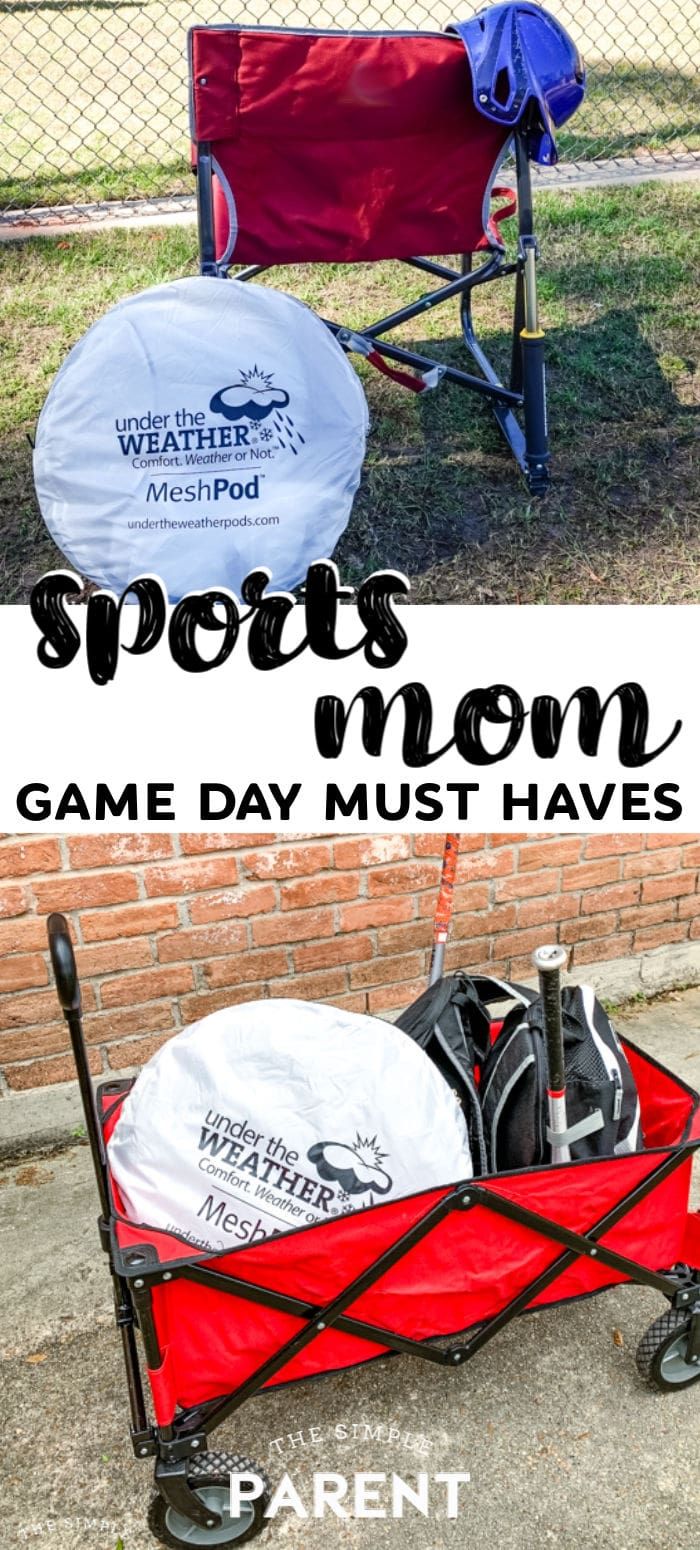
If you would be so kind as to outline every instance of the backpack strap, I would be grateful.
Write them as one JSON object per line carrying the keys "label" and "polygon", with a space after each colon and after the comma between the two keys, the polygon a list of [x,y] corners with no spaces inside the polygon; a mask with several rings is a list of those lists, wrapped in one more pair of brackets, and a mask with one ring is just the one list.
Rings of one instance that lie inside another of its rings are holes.
{"label": "backpack strap", "polygon": [[465,1116],[474,1171],[477,1175],[486,1171],[487,1159],[480,1105],[474,1071],[474,1053],[477,1043],[485,1040],[488,1023],[488,1012],[480,1002],[471,982],[461,975],[448,975],[431,984],[396,1020],[394,1026],[400,1029],[427,1053],[457,1096]]}
{"label": "backpack strap", "polygon": [[567,1127],[564,1131],[553,1133],[548,1124],[546,1128],[546,1136],[549,1144],[555,1143],[558,1147],[571,1145],[604,1128],[605,1122],[601,1109],[596,1109],[575,1123]]}
{"label": "backpack strap", "polygon": [[532,1005],[538,998],[538,992],[517,982],[509,982],[489,976],[475,975],[465,977],[470,978],[482,1002],[487,1005],[507,1000],[513,1000],[526,1007]]}
{"label": "backpack strap", "polygon": [[410,1036],[417,1043],[424,1048],[429,1041],[435,1024],[444,1013],[454,996],[456,982],[454,976],[445,976],[430,986],[396,1018],[394,1025]]}

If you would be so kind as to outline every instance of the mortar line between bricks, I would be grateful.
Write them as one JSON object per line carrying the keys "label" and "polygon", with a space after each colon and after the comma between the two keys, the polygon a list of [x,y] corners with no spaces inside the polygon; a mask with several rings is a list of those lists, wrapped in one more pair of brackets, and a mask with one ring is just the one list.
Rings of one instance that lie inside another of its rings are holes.
{"label": "mortar line between bricks", "polygon": [[[146,867],[165,868],[178,864],[195,868],[210,861],[229,857],[244,864],[246,855],[243,846],[236,849],[222,848],[212,852],[134,858],[102,861],[92,866],[76,865],[69,861],[67,867],[38,870],[26,873],[15,879],[8,876],[0,878],[0,886],[16,886],[31,889],[37,883],[53,882],[65,878],[89,878],[97,875],[128,872],[137,877]],[[251,875],[248,879],[252,882],[273,881],[268,878],[256,878]],[[60,845],[67,846],[69,837],[62,835]],[[257,844],[250,854],[266,848]],[[210,884],[206,887],[220,887],[222,884]],[[314,872],[298,874],[311,877]],[[135,901],[117,901],[121,903]]]}
{"label": "mortar line between bricks", "polygon": [[[29,1035],[38,1031],[46,1026],[45,1020],[41,1019],[35,1023],[18,1025],[0,1031],[0,1055],[2,1046],[2,1041],[5,1035],[17,1035],[25,1032]],[[180,994],[187,995],[193,993],[189,990],[179,993],[170,992],[164,996],[153,997],[138,1003],[138,1008],[145,1010],[151,1007],[161,1005],[170,1000],[178,999]],[[84,1010],[86,1023],[97,1011],[106,1016],[117,1014],[129,1009],[128,1003],[111,1007],[104,1007],[98,1006]],[[85,987],[95,989],[94,981],[87,978],[84,982]],[[52,1058],[54,1057],[34,1056],[27,1059]],[[23,1059],[20,1063],[13,1060],[12,1064],[23,1063],[28,1063]],[[255,981],[244,982],[252,985]],[[134,973],[146,971],[135,970]],[[65,1052],[54,1052],[59,1055]]]}
{"label": "mortar line between bricks", "polygon": [[[671,848],[678,849],[679,857],[679,865],[676,870],[685,870],[686,866],[686,859],[683,853],[683,844],[675,846],[668,842],[665,847],[650,847],[649,842],[649,836],[644,835],[640,835],[639,838],[642,845],[642,853],[652,854],[656,854],[662,857]],[[99,972],[91,981],[98,1007],[102,1008],[102,999],[100,993],[100,988],[103,982],[107,982],[116,975],[121,975],[123,971],[116,969],[107,969]],[[614,918],[613,925],[610,935],[611,944],[621,935],[629,936],[630,942],[633,940],[631,928],[627,933],[623,933],[622,929],[627,923],[621,919],[621,907],[616,907],[613,912]],[[115,909],[117,916],[123,908],[128,908],[136,901],[121,901],[116,907],[105,904],[91,907],[91,912],[99,916],[102,910],[106,912],[111,909]],[[616,879],[618,882],[624,878],[625,861],[623,853],[619,853],[607,858],[615,861],[616,871]],[[660,873],[641,874],[638,879],[631,879],[639,882],[641,886],[648,880],[653,881],[658,878],[669,877],[669,873],[662,868]],[[382,864],[378,862],[370,862],[362,867],[362,873],[361,873],[363,885],[366,891],[368,877],[373,867]],[[684,923],[686,921],[689,923],[683,925],[682,929],[685,940],[690,941],[694,940],[690,936],[692,916],[683,916]],[[676,924],[680,925],[680,904],[678,900],[675,900],[672,905],[671,918]],[[497,879],[492,876],[488,880],[487,894],[493,903],[497,884]],[[379,958],[378,943],[379,928],[375,928],[374,932],[370,935],[370,939],[375,950],[375,957]],[[285,959],[287,966],[287,973],[290,973],[290,955],[293,962],[293,951],[290,943],[285,950]],[[527,850],[527,844],[518,843],[516,850],[518,865],[516,869],[519,873],[519,863],[523,852]],[[198,889],[194,888],[194,892],[198,895],[206,896],[206,895],[221,885],[211,884],[207,889]],[[78,933],[80,933],[80,918],[78,910],[74,908],[72,915]],[[152,897],[147,902],[155,905],[164,903],[167,896],[161,896]],[[489,945],[489,951],[492,956],[498,945],[498,939],[492,936]],[[687,896],[690,897],[697,893],[700,882],[700,878],[696,872],[692,893]],[[24,987],[27,996],[34,994],[38,991],[43,991],[44,987]],[[576,889],[576,897],[579,908],[579,916],[582,914],[581,907],[582,894]],[[184,907],[181,896],[169,896],[176,897],[180,912]],[[577,958],[581,948],[581,944],[574,944],[574,956]],[[638,934],[642,933],[646,929],[643,924],[643,916],[638,929]],[[339,906],[336,906],[333,913],[336,924],[339,911]],[[186,963],[188,967],[194,968],[194,964],[192,960],[180,960]],[[21,956],[26,955],[26,949],[23,955],[21,947],[16,950],[16,955]],[[42,1057],[50,1060],[60,1058],[60,1053],[57,1053],[55,1057]],[[139,972],[143,966],[134,966],[133,973]],[[142,868],[145,863],[145,861],[137,871],[137,875],[142,875]],[[12,1062],[12,1064],[28,1064],[32,1062],[28,1061],[26,1062]],[[418,890],[416,897],[429,890]],[[561,880],[561,868],[557,868],[557,874]],[[605,913],[604,906],[596,913],[601,914]],[[278,892],[279,885],[276,881],[273,885]],[[151,1002],[140,1004],[147,1005],[160,1004]],[[413,917],[415,920],[415,901],[413,907]],[[365,992],[361,991],[362,998],[366,1000]],[[251,878],[251,884],[254,885],[257,880]],[[31,882],[27,886],[28,891],[31,892]],[[692,864],[689,860],[687,866],[688,871]],[[152,943],[157,942],[157,938],[153,936]],[[87,869],[88,873],[93,872],[93,874],[95,869]],[[595,919],[595,912],[593,912],[591,919]],[[24,915],[31,919],[31,915],[27,916],[26,910]],[[653,901],[651,901],[649,907],[653,907]],[[118,1012],[121,1008],[112,1009]],[[559,930],[563,929],[560,922]],[[176,1000],[175,1004],[179,1007],[179,1003]],[[653,947],[648,950],[654,952]],[[693,843],[690,840],[685,843]],[[36,902],[34,899],[35,908],[36,910]],[[670,842],[672,837],[668,836]],[[62,874],[54,874],[51,874],[59,876]],[[349,933],[350,936],[356,933]],[[645,952],[646,948],[640,951]],[[128,865],[128,863],[123,863],[123,865]],[[477,914],[482,914],[478,910]],[[276,979],[281,978],[276,975]],[[348,992],[354,994],[358,992]],[[132,1038],[139,1036],[133,1035]],[[190,994],[184,992],[181,994]],[[9,1033],[14,1030],[8,1030]],[[104,1055],[104,1049],[101,1054]],[[255,848],[263,848],[259,846]],[[636,936],[634,940],[636,944]],[[521,876],[525,874],[520,873]]]}

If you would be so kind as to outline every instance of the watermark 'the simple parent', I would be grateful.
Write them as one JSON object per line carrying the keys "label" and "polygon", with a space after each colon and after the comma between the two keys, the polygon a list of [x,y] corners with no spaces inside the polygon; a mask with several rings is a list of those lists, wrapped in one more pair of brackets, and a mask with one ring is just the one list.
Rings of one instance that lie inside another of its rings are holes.
{"label": "watermark 'the simple parent'", "polygon": [[[398,1519],[413,1511],[424,1517],[458,1518],[462,1503],[462,1488],[470,1483],[470,1473],[462,1471],[447,1471],[434,1473],[420,1472],[410,1481],[395,1472],[355,1472],[350,1478],[336,1471],[315,1471],[309,1489],[297,1487],[288,1472],[284,1475],[266,1503],[263,1515],[266,1519],[274,1519],[284,1512],[300,1519],[332,1517],[343,1519]],[[266,1484],[262,1476],[252,1472],[230,1475],[230,1510],[233,1518],[240,1517],[244,1504],[259,1499],[265,1495]]]}

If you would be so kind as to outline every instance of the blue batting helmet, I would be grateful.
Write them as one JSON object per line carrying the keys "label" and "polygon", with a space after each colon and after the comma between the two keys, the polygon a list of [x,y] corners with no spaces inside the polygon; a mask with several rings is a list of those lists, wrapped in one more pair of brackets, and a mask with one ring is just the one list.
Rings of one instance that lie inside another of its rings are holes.
{"label": "blue batting helmet", "polygon": [[461,37],[470,59],[475,107],[496,123],[515,126],[526,117],[529,153],[533,159],[544,165],[552,165],[558,160],[553,131],[567,121],[578,108],[585,94],[585,68],[580,53],[564,28],[552,15],[535,3],[501,3],[487,8],[465,22],[451,24],[449,29]]}

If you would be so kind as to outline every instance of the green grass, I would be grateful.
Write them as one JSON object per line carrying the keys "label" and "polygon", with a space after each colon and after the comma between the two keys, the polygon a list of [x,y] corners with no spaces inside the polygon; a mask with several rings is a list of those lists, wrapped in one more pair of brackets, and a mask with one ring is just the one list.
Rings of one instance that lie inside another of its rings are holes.
{"label": "green grass", "polygon": [[124,155],[114,162],[101,160],[89,145],[82,155],[88,164],[81,167],[76,162],[60,171],[52,171],[49,163],[27,176],[17,174],[0,177],[0,210],[8,212],[26,209],[129,200],[156,200],[184,194],[194,196],[194,182],[187,158],[187,150],[183,143],[176,155],[171,154],[158,164],[146,158],[131,162]]}
{"label": "green grass", "polygon": [[[347,580],[356,581],[376,566],[395,566],[411,575],[415,599],[457,602],[687,602],[700,600],[700,218],[700,192],[690,183],[537,196],[542,316],[547,335],[554,482],[546,501],[531,501],[488,410],[474,397],[447,386],[419,400],[359,364],[373,419],[364,476],[351,521],[335,555]],[[25,601],[34,579],[60,560],[41,523],[34,499],[28,438],[47,390],[69,346],[119,297],[170,277],[196,272],[193,228],[140,231],[100,231],[0,248],[0,325],[5,363],[0,385],[0,499],[4,502],[0,600]],[[361,324],[399,305],[415,293],[416,274],[398,264],[356,268],[327,266],[286,271],[279,281],[321,311]],[[464,364],[453,303],[405,327],[401,336],[443,359]],[[506,365],[511,282],[503,281],[478,296],[477,316],[487,348]]]}

